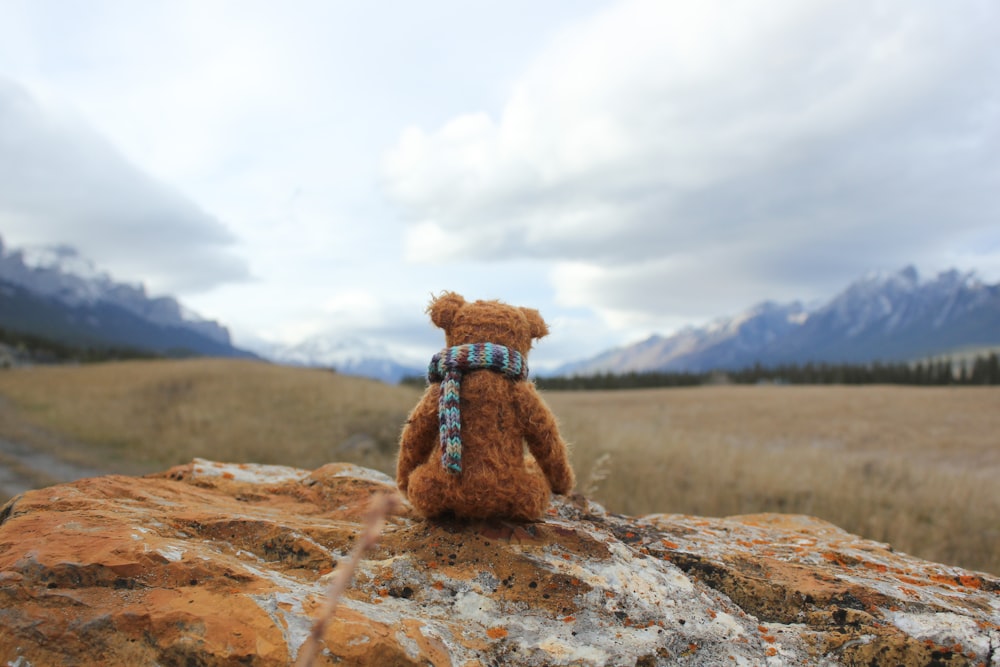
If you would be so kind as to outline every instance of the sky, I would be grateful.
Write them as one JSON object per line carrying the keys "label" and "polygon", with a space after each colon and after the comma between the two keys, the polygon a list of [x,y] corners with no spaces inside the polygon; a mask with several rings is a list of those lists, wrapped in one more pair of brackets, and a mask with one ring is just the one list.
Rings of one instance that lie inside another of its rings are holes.
{"label": "sky", "polygon": [[312,336],[359,341],[420,364],[444,343],[423,312],[432,295],[447,290],[539,309],[552,330],[531,355],[542,366],[589,357],[603,350],[737,313],[762,301],[825,300],[865,273],[916,266],[925,278],[950,268],[975,272],[988,283],[1000,279],[1000,4],[993,0],[717,0],[389,1],[307,0],[0,0],[0,236],[7,246],[71,244],[118,280],[143,283],[152,294],[173,294],[190,308],[229,327],[237,344],[294,343]]}

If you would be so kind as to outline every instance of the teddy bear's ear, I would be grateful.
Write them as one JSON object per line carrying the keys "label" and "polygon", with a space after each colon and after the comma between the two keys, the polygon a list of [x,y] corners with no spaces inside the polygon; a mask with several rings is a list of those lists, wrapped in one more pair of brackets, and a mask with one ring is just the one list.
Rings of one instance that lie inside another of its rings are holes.
{"label": "teddy bear's ear", "polygon": [[427,309],[432,322],[439,328],[446,329],[450,326],[456,314],[466,303],[465,298],[455,292],[444,292],[432,300]]}
{"label": "teddy bear's ear", "polygon": [[531,337],[537,339],[544,337],[549,333],[547,325],[541,316],[538,310],[529,308],[522,307],[521,309],[529,322]]}

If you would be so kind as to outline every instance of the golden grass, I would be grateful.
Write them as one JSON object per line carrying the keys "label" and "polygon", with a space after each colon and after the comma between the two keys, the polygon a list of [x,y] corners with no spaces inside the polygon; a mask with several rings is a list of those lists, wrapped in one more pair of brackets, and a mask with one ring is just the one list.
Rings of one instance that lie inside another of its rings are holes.
{"label": "golden grass", "polygon": [[[198,359],[177,361],[135,361],[79,366],[37,367],[0,372],[0,394],[16,407],[21,420],[78,442],[40,445],[65,459],[122,472],[153,471],[201,457],[238,462],[276,463],[312,468],[334,460],[362,463],[384,470],[393,466],[399,429],[420,392],[316,369],[289,368],[260,362]],[[0,436],[17,437],[0,424]]]}
{"label": "golden grass", "polygon": [[612,510],[633,515],[658,512],[720,516],[767,511],[810,514],[830,521],[849,531],[892,544],[895,548],[932,560],[1000,573],[1000,434],[1000,388],[829,387],[730,386],[612,392],[548,393],[547,401],[560,418],[563,435],[571,442],[578,478],[587,481],[592,467],[604,453],[610,453],[610,472],[593,495]]}
{"label": "golden grass", "polygon": [[[765,511],[807,513],[924,558],[992,572],[1000,570],[1000,388],[824,387],[728,386],[610,392],[546,392],[545,397],[559,418],[581,484],[612,511],[633,514],[660,512],[718,516]],[[0,437],[31,442],[64,459],[119,472],[150,472],[199,457],[238,462],[274,463],[310,468],[332,461],[349,461],[393,473],[397,438],[406,415],[419,399],[419,390],[316,370],[232,360],[131,361],[87,366],[20,369],[0,372]]]}

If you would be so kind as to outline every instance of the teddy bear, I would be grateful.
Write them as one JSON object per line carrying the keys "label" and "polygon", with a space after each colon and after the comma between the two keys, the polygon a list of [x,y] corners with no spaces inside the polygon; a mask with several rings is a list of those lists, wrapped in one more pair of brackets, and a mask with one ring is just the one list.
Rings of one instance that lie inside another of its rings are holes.
{"label": "teddy bear", "polygon": [[527,380],[526,358],[533,341],[547,335],[549,329],[537,310],[491,301],[468,302],[455,292],[445,292],[432,299],[427,311],[433,324],[444,330],[447,347],[433,357],[428,374],[429,386],[403,426],[397,463],[397,487],[419,513],[428,519],[448,515],[466,519],[504,519],[514,521],[538,520],[550,502],[551,493],[568,494],[576,483],[565,443],[560,436],[555,417],[542,400],[533,383]]}

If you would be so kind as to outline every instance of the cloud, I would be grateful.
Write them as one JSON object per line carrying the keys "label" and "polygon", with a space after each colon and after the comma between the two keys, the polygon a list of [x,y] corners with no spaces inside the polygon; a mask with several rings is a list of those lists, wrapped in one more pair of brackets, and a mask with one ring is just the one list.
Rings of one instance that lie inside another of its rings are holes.
{"label": "cloud", "polygon": [[119,278],[143,280],[152,290],[183,293],[206,290],[223,283],[249,279],[249,271],[245,261],[232,251],[237,241],[222,223],[181,194],[162,184],[129,162],[115,147],[78,117],[44,106],[25,89],[12,81],[0,79],[0,231],[9,242],[19,244],[59,241],[73,246]]}
{"label": "cloud", "polygon": [[[958,6],[924,2],[848,2],[676,3],[636,0],[619,3],[563,32],[517,82],[500,113],[476,112],[457,116],[436,130],[410,126],[384,160],[385,191],[408,220],[407,255],[415,260],[544,258],[558,262],[551,279],[563,304],[593,306],[621,320],[653,320],[664,315],[715,315],[798,285],[804,297],[835,287],[871,268],[896,268],[910,262],[932,266],[986,236],[996,247],[997,185],[1000,180],[1000,54],[995,47],[1000,8],[987,0],[967,0]],[[695,281],[704,291],[697,302],[683,294]]]}

